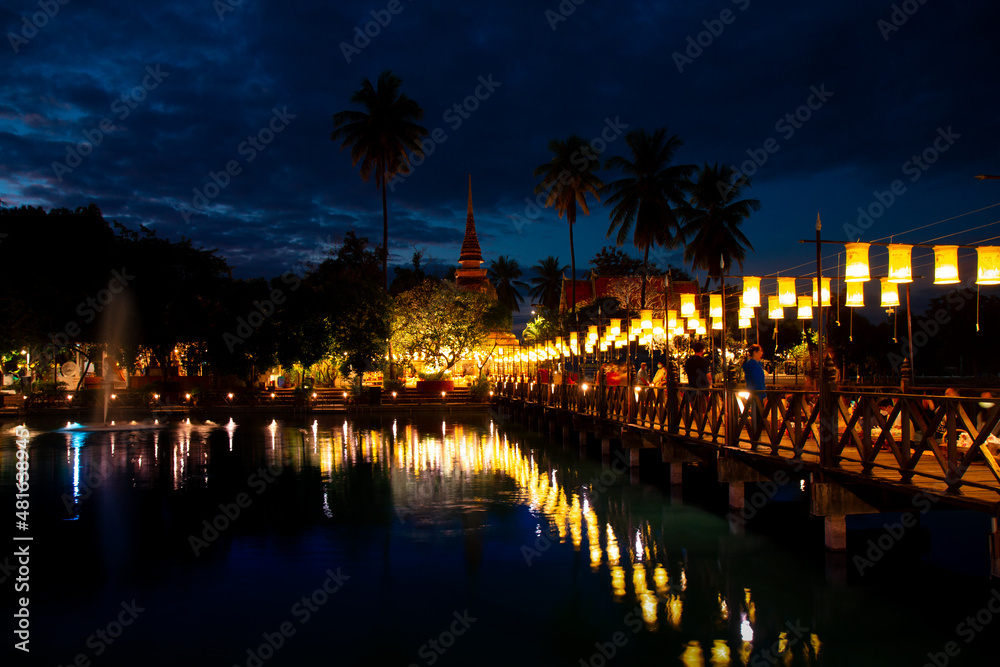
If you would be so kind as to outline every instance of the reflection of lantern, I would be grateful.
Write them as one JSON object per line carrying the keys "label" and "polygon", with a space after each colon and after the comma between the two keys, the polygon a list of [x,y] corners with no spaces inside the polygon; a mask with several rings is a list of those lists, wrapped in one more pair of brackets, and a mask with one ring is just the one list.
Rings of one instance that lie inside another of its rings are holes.
{"label": "reflection of lantern", "polygon": [[667,311],[667,328],[672,329],[677,329],[677,311],[672,309]]}
{"label": "reflection of lantern", "polygon": [[713,294],[710,297],[710,317],[715,318],[722,318],[722,299],[721,295]]}
{"label": "reflection of lantern", "polygon": [[795,278],[791,277],[782,278],[778,277],[778,292],[779,302],[781,306],[795,307],[796,303],[796,293]]}
{"label": "reflection of lantern", "polygon": [[747,329],[751,327],[751,322],[749,318],[744,318],[740,317],[739,320],[738,327],[741,329]]}
{"label": "reflection of lantern", "polygon": [[892,307],[898,307],[900,304],[898,291],[898,287],[889,278],[880,278],[881,286],[881,307],[885,308]]}
{"label": "reflection of lantern", "polygon": [[590,325],[588,328],[588,339],[591,344],[597,340],[598,336],[598,327],[595,325]]}
{"label": "reflection of lantern", "polygon": [[934,246],[935,266],[934,284],[954,284],[959,282],[957,262],[957,246],[953,245]]}
{"label": "reflection of lantern", "polygon": [[770,319],[777,320],[783,319],[783,310],[778,296],[768,296],[768,316]]}
{"label": "reflection of lantern", "polygon": [[760,307],[760,298],[759,287],[761,278],[748,276],[743,278],[743,300],[749,307]]}
{"label": "reflection of lantern", "polygon": [[653,335],[662,335],[664,332],[664,323],[663,319],[658,318],[653,320]]}
{"label": "reflection of lantern", "polygon": [[717,318],[712,318],[712,330],[723,330],[723,325],[722,320]]}
{"label": "reflection of lantern", "polygon": [[693,315],[695,311],[695,294],[680,294],[681,302],[681,311],[680,313],[682,317],[689,317]]}
{"label": "reflection of lantern", "polygon": [[845,282],[863,282],[870,279],[868,256],[869,258],[869,243],[848,243],[846,246],[846,255]]}
{"label": "reflection of lantern", "polygon": [[621,319],[617,318],[612,318],[610,321],[610,331],[613,335],[617,336],[620,332]]}
{"label": "reflection of lantern", "polygon": [[904,244],[889,244],[888,249],[889,256],[888,281],[891,283],[908,283],[913,282],[911,264],[912,246]]}
{"label": "reflection of lantern", "polygon": [[978,262],[977,284],[984,285],[993,285],[1000,284],[1000,247],[996,246],[982,246],[977,248]]}
{"label": "reflection of lantern", "polygon": [[652,328],[652,311],[648,309],[644,309],[640,311],[641,329],[647,330]]}
{"label": "reflection of lantern", "polygon": [[845,306],[852,307],[859,307],[864,306],[863,282],[850,282],[846,284],[847,292],[845,302]]}
{"label": "reflection of lantern", "polygon": [[798,297],[798,308],[797,319],[804,320],[808,320],[812,319],[812,296],[803,295]]}
{"label": "reflection of lantern", "polygon": [[[822,306],[831,306],[830,295],[832,278],[822,277],[823,284],[822,291]],[[812,300],[814,304],[819,302],[819,296],[817,293],[817,282],[816,278],[812,278],[813,292]]]}

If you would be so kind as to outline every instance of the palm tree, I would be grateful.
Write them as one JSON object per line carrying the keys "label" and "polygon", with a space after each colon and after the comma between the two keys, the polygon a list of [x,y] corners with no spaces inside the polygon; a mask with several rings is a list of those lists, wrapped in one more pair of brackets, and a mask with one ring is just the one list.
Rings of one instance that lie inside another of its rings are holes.
{"label": "palm tree", "polygon": [[605,169],[619,169],[625,176],[603,187],[602,194],[608,194],[605,204],[614,204],[607,236],[611,236],[617,228],[617,246],[623,246],[634,224],[633,242],[636,248],[643,250],[643,278],[640,304],[645,308],[645,295],[648,272],[648,256],[650,247],[656,245],[666,248],[674,248],[679,240],[680,223],[672,205],[683,206],[686,193],[692,187],[689,178],[696,169],[695,165],[671,165],[675,152],[684,143],[675,135],[667,136],[667,128],[660,128],[651,134],[640,128],[627,132],[625,139],[631,153],[631,160],[621,156],[612,157],[605,163]]}
{"label": "palm tree", "polygon": [[532,285],[529,294],[539,303],[554,312],[558,311],[563,276],[568,267],[564,265],[560,266],[558,257],[548,256],[532,267],[535,274],[530,281]]}
{"label": "palm tree", "polygon": [[360,164],[360,174],[363,182],[368,182],[374,176],[376,186],[382,193],[383,223],[382,261],[385,286],[388,288],[387,260],[388,256],[388,223],[386,185],[405,167],[409,167],[408,151],[416,156],[422,154],[419,140],[428,134],[427,129],[415,123],[422,118],[425,111],[413,100],[399,92],[402,80],[387,70],[380,73],[375,87],[367,78],[362,81],[361,88],[352,94],[351,103],[363,105],[366,111],[346,110],[333,115],[334,130],[331,134],[331,141],[342,141],[340,149],[351,148],[352,167]]}
{"label": "palm tree", "polygon": [[747,250],[753,250],[751,243],[739,228],[742,222],[761,207],[758,199],[740,199],[744,188],[749,186],[749,182],[745,177],[737,180],[732,170],[717,164],[710,166],[706,162],[695,178],[688,203],[680,209],[683,222],[681,233],[688,240],[683,258],[696,269],[706,269],[708,273],[705,285],[706,290],[711,278],[721,279],[729,269],[734,259],[742,269]]}
{"label": "palm tree", "polygon": [[[548,148],[554,154],[550,161],[539,166],[534,171],[534,176],[542,178],[534,190],[536,194],[546,193],[547,197],[545,203],[546,207],[553,206],[561,219],[565,213],[569,226],[569,233],[571,257],[571,276],[575,282],[575,251],[573,241],[573,226],[575,222],[578,207],[586,215],[590,215],[585,196],[590,193],[600,202],[599,191],[604,184],[594,172],[600,168],[599,159],[587,142],[577,135],[572,135],[564,141],[556,139],[549,141]],[[571,292],[571,306],[574,317],[576,310],[576,297],[574,288]]]}
{"label": "palm tree", "polygon": [[520,312],[519,303],[522,297],[517,288],[525,289],[529,288],[527,284],[519,280],[523,273],[516,260],[502,255],[495,260],[491,261],[488,271],[488,277],[497,292],[498,301],[506,307],[508,312]]}

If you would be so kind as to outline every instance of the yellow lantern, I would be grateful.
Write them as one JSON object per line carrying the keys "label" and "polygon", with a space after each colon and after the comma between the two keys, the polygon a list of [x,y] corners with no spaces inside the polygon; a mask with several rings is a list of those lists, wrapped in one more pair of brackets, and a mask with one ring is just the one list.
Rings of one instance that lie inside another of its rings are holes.
{"label": "yellow lantern", "polygon": [[784,315],[782,307],[778,296],[768,296],[768,315],[770,319],[777,320],[783,319]]}
{"label": "yellow lantern", "polygon": [[618,349],[625,346],[627,341],[627,336],[626,339],[616,339],[614,342],[614,346],[617,350]]}
{"label": "yellow lantern", "polygon": [[796,289],[794,277],[786,277],[784,278],[778,277],[778,292],[779,302],[782,307],[792,307],[796,306]]}
{"label": "yellow lantern", "polygon": [[888,281],[892,283],[909,283],[913,282],[912,277],[911,258],[912,252],[912,245],[900,244],[891,244],[888,246],[889,258]]}
{"label": "yellow lantern", "polygon": [[686,330],[683,326],[679,326],[673,330],[673,335],[676,336],[683,336],[686,334]]}
{"label": "yellow lantern", "polygon": [[697,330],[701,325],[700,319],[696,316],[694,317],[688,318],[687,323],[687,329],[692,330]]}
{"label": "yellow lantern", "polygon": [[759,287],[761,278],[748,276],[743,278],[743,300],[749,307],[760,307],[760,296]]}
{"label": "yellow lantern", "polygon": [[667,311],[667,328],[672,329],[677,329],[677,311],[672,309]]}
{"label": "yellow lantern", "polygon": [[662,335],[664,332],[664,322],[662,318],[657,318],[653,320],[653,335]]}
{"label": "yellow lantern", "polygon": [[629,333],[633,335],[640,333],[641,329],[641,320],[636,318],[631,319],[630,329]]}
{"label": "yellow lantern", "polygon": [[898,307],[900,304],[898,291],[898,287],[888,278],[880,278],[881,286],[881,307],[885,308],[892,307]]}
{"label": "yellow lantern", "polygon": [[754,312],[753,308],[746,306],[742,306],[739,310],[738,315],[739,319],[752,319],[754,316]]}
{"label": "yellow lantern", "polygon": [[575,347],[578,343],[578,332],[574,331],[570,331],[570,344]]}
{"label": "yellow lantern", "polygon": [[612,334],[617,336],[620,332],[621,318],[612,318],[610,321],[610,331]]}
{"label": "yellow lantern", "polygon": [[609,348],[609,344],[607,340],[602,340],[599,345],[599,348],[601,352],[606,352]]}
{"label": "yellow lantern", "polygon": [[722,296],[717,294],[712,294],[710,297],[710,317],[715,318],[722,318]]}
{"label": "yellow lantern", "polygon": [[[822,306],[830,306],[831,304],[830,298],[832,278],[822,277],[823,284],[822,291]],[[812,300],[814,304],[819,302],[819,296],[817,293],[817,282],[816,278],[812,278],[813,293]]]}
{"label": "yellow lantern", "polygon": [[808,320],[812,319],[812,305],[813,301],[811,296],[804,295],[798,297],[798,308],[797,319],[804,320]]}
{"label": "yellow lantern", "polygon": [[697,336],[698,335],[703,335],[707,334],[706,327],[702,325],[701,327],[700,325],[696,331]]}
{"label": "yellow lantern", "polygon": [[682,317],[689,317],[693,315],[695,311],[695,294],[680,294],[681,302],[681,311],[680,313]]}
{"label": "yellow lantern", "polygon": [[935,263],[935,269],[934,284],[954,284],[960,282],[959,278],[957,262],[957,252],[958,246],[954,245],[941,245],[934,247]]}
{"label": "yellow lantern", "polygon": [[594,346],[590,344],[586,344],[585,347],[585,353],[588,354],[593,354],[594,350]]}
{"label": "yellow lantern", "polygon": [[723,325],[722,320],[718,318],[712,318],[712,330],[723,330]]}
{"label": "yellow lantern", "polygon": [[561,336],[557,336],[555,340],[555,347],[557,350],[562,348],[563,343],[562,338]]}
{"label": "yellow lantern", "polygon": [[747,329],[751,327],[751,322],[749,318],[742,318],[742,316],[739,320],[738,327],[741,329]]}
{"label": "yellow lantern", "polygon": [[862,282],[870,280],[869,264],[869,250],[870,244],[866,243],[846,243],[846,252],[845,282]]}
{"label": "yellow lantern", "polygon": [[640,311],[641,330],[647,330],[652,328],[652,311],[648,309],[644,309]]}
{"label": "yellow lantern", "polygon": [[864,306],[863,282],[849,282],[846,284],[847,292],[845,300],[845,306],[852,307],[860,307]]}
{"label": "yellow lantern", "polygon": [[598,338],[598,327],[595,325],[590,325],[588,328],[588,339],[592,345]]}
{"label": "yellow lantern", "polygon": [[977,284],[984,285],[995,285],[1000,284],[1000,246],[982,246],[977,248],[978,262]]}

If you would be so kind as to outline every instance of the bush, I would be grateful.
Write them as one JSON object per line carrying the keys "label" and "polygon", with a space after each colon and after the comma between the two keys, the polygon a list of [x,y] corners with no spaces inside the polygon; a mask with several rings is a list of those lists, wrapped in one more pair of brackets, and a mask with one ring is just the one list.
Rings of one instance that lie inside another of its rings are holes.
{"label": "bush", "polygon": [[433,372],[420,371],[418,374],[418,378],[422,380],[435,381],[439,381],[445,379],[445,375],[449,372],[443,369],[442,370]]}
{"label": "bush", "polygon": [[491,389],[491,384],[486,377],[480,376],[474,380],[469,384],[470,394],[476,401],[485,401],[487,398]]}
{"label": "bush", "polygon": [[393,392],[402,393],[405,388],[405,381],[397,378],[398,379],[386,379],[383,383],[383,392],[390,394]]}

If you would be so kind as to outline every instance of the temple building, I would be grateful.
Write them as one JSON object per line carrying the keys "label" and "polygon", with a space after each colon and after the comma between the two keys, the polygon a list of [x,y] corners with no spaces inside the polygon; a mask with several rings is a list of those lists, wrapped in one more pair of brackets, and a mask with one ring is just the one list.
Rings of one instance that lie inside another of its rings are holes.
{"label": "temple building", "polygon": [[455,284],[460,288],[472,291],[479,291],[496,300],[496,291],[487,278],[487,270],[481,267],[484,261],[482,255],[476,232],[473,209],[471,186],[471,174],[469,176],[467,214],[465,235],[461,249],[459,260],[460,267],[456,271]]}

